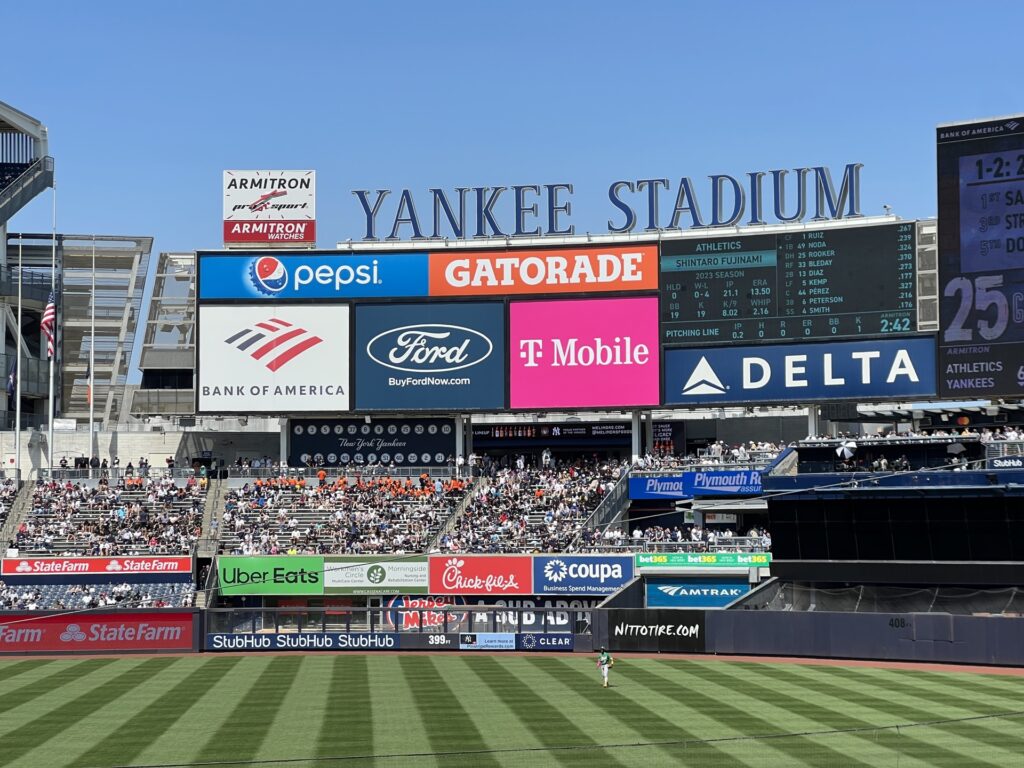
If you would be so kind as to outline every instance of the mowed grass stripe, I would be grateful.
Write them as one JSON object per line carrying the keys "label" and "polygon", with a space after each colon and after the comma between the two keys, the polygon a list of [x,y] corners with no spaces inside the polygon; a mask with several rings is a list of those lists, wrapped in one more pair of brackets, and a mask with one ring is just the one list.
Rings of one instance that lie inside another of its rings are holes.
{"label": "mowed grass stripe", "polygon": [[959,693],[1005,704],[1007,710],[1020,711],[1024,710],[1024,679],[1007,676],[1000,676],[978,673],[923,672],[903,669],[892,670],[866,667],[861,669],[866,675],[874,677],[887,677],[899,684],[906,680],[913,684],[926,685],[945,691],[947,686],[956,688]]}
{"label": "mowed grass stripe", "polygon": [[[841,702],[871,709],[886,715],[896,724],[909,724],[956,717],[959,713],[930,706],[928,702],[915,701],[913,705],[903,704],[889,696],[877,695],[854,680],[835,680],[835,672],[844,668],[829,666],[806,666],[794,670],[782,664],[771,670],[771,676],[776,679],[805,685],[823,697],[830,697]],[[976,753],[981,743],[1001,750],[1000,743],[1006,740],[977,727],[979,738],[974,738],[975,744],[951,745],[949,749],[940,747],[925,736],[918,737],[912,730],[903,731],[899,743],[906,753],[935,764],[952,765],[1005,765],[1005,757],[989,759]]]}
{"label": "mowed grass stripe", "polygon": [[0,682],[5,684],[13,678],[24,673],[35,670],[52,663],[52,659],[28,659],[20,661],[13,661],[0,664]]}
{"label": "mowed grass stripe", "polygon": [[[678,721],[668,720],[617,688],[613,676],[611,689],[602,688],[599,675],[586,675],[574,666],[578,661],[569,662],[555,658],[529,658],[527,662],[553,676],[585,700],[603,709],[607,714],[620,721],[645,741],[654,742],[695,740],[701,738],[681,726]],[[680,746],[660,745],[653,748],[680,764],[699,756]],[[715,746],[710,745],[700,753],[699,764],[707,764],[709,753],[724,764],[729,764],[731,757]],[[613,670],[612,675],[616,675],[619,670]]]}
{"label": "mowed grass stripe", "polygon": [[373,754],[374,739],[373,726],[374,698],[370,685],[368,656],[361,654],[355,655],[340,654],[326,660],[331,666],[323,717],[313,753],[320,756]]}
{"label": "mowed grass stripe", "polygon": [[0,763],[9,763],[43,743],[61,734],[71,725],[83,719],[99,708],[110,703],[138,686],[146,684],[154,675],[178,661],[176,657],[151,658],[134,665],[112,678],[38,717],[4,736],[0,743]]}
{"label": "mowed grass stripe", "polygon": [[257,754],[268,735],[268,728],[294,681],[303,656],[278,656],[269,660],[250,688],[238,697],[236,706],[226,714],[220,726],[198,753],[196,762],[207,762],[233,760],[241,761],[250,760]]}
{"label": "mowed grass stripe", "polygon": [[20,707],[36,699],[108,666],[118,660],[114,658],[97,658],[71,663],[62,662],[48,674],[41,678],[17,682],[22,683],[19,687],[4,691],[0,699],[0,715]]}
{"label": "mowed grass stripe", "polygon": [[[367,668],[373,708],[373,736],[375,753],[433,753],[421,712],[414,699],[410,681],[398,666],[398,656],[366,654]],[[430,765],[433,761],[429,758],[419,758],[419,765]],[[385,764],[390,767],[394,764],[390,762]],[[395,765],[402,765],[401,760]]]}
{"label": "mowed grass stripe", "polygon": [[[419,711],[427,737],[434,752],[443,752],[457,750],[486,750],[490,748],[460,702],[460,697],[447,684],[430,656],[399,656],[399,665],[409,684],[415,704]],[[484,753],[473,756],[470,765],[493,766],[500,765],[494,756]],[[446,765],[456,764],[452,758],[445,757],[440,762]]]}
{"label": "mowed grass stripe", "polygon": [[[463,659],[465,664],[496,699],[500,700],[511,710],[525,731],[534,737],[545,747],[594,746],[598,742],[538,694],[520,678],[491,656],[482,655]],[[578,752],[558,751],[548,753],[558,764],[568,766],[581,766],[595,763],[604,766],[622,766],[622,763],[603,750],[590,749]],[[532,760],[531,756],[523,755],[523,760]]]}
{"label": "mowed grass stripe", "polygon": [[223,677],[240,661],[242,657],[206,657],[205,662],[198,665],[182,679],[153,702],[133,716],[75,760],[77,766],[101,766],[115,764],[129,764],[153,742],[154,734],[173,730],[179,719],[200,699],[204,692],[216,687]]}
{"label": "mowed grass stripe", "polygon": [[[315,756],[315,745],[321,729],[325,707],[332,693],[329,688],[331,655],[315,652],[298,655],[300,662],[289,690],[282,698],[276,711],[266,725],[268,737],[253,758],[258,761]],[[276,734],[288,734],[288,739],[275,738]],[[341,728],[345,724],[335,724]]]}

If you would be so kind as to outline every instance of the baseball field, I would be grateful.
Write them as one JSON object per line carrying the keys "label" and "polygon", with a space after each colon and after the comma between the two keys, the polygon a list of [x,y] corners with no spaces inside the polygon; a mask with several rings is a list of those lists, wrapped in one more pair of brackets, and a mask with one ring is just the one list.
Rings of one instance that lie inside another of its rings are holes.
{"label": "baseball field", "polygon": [[0,764],[16,766],[453,766],[795,766],[1024,766],[1024,676],[793,663],[619,657],[611,673],[612,687],[603,690],[593,657],[575,655],[322,655],[216,655],[66,659],[17,659],[0,661]]}

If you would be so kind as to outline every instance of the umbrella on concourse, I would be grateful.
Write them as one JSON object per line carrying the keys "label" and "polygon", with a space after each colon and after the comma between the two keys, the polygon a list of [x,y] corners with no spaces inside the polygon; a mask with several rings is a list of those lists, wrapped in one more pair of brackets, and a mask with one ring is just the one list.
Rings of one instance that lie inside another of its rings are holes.
{"label": "umbrella on concourse", "polygon": [[848,441],[843,443],[838,447],[836,449],[837,456],[844,460],[852,458],[857,448],[857,443],[853,441]]}
{"label": "umbrella on concourse", "polygon": [[947,453],[953,455],[958,455],[966,451],[965,447],[962,443],[956,442],[947,446]]}

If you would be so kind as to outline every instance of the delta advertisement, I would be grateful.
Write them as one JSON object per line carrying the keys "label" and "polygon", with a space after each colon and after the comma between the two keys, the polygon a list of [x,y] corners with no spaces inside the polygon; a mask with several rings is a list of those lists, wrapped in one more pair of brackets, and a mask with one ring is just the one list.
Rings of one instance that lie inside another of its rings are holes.
{"label": "delta advertisement", "polygon": [[706,471],[692,471],[673,475],[629,477],[629,490],[630,498],[636,500],[669,499],[683,499],[702,497],[755,496],[762,494],[761,474],[759,470],[710,470]]}
{"label": "delta advertisement", "polygon": [[445,466],[449,457],[454,455],[456,449],[454,422],[450,419],[410,418],[412,419],[374,418],[367,422],[365,418],[353,419],[290,419],[289,463],[293,466],[306,466],[309,462],[325,466],[372,465],[377,464],[400,467]]}
{"label": "delta advertisement", "polygon": [[223,240],[225,244],[241,244],[260,243],[268,245],[287,245],[316,242],[316,172],[311,170],[301,171],[270,170],[254,171],[233,170],[223,172]]}
{"label": "delta advertisement", "polygon": [[510,406],[516,409],[641,406],[659,404],[659,365],[658,299],[653,296],[636,298],[514,302],[509,307]]}
{"label": "delta advertisement", "polygon": [[596,556],[535,556],[533,562],[533,574],[534,592],[539,595],[554,594],[572,594],[605,595],[614,594],[634,577],[633,556]]}
{"label": "delta advertisement", "polygon": [[278,416],[284,413],[343,411],[350,409],[349,356],[349,307],[345,305],[319,306],[217,306],[201,305],[199,309],[197,387],[197,411],[201,413],[270,413]]}
{"label": "delta advertisement", "polygon": [[355,375],[356,407],[361,410],[453,409],[465,410],[505,408],[505,339],[504,306],[499,302],[479,303],[467,302],[393,305],[361,305],[356,308]]}
{"label": "delta advertisement", "polygon": [[145,574],[183,574],[190,575],[192,571],[192,557],[156,556],[133,556],[116,558],[100,557],[23,558],[11,558],[0,560],[0,572],[3,576],[60,577],[72,575],[100,574],[108,577],[123,574],[135,576]]}
{"label": "delta advertisement", "polygon": [[21,653],[64,652],[68,653],[156,651],[191,651],[193,647],[193,635],[198,614],[190,611],[122,611],[71,615],[60,613],[55,615],[25,614],[5,614],[5,624],[0,627],[0,654]]}
{"label": "delta advertisement", "polygon": [[357,298],[418,297],[427,295],[428,277],[428,258],[426,253],[370,254],[306,252],[301,254],[242,254],[198,253],[198,297],[200,301],[221,300],[242,300],[269,303],[296,299],[343,300]]}
{"label": "delta advertisement", "polygon": [[749,583],[741,580],[730,580],[726,581],[716,580],[690,579],[692,580],[647,580],[646,585],[646,605],[650,608],[722,608],[751,591]]}
{"label": "delta advertisement", "polygon": [[618,245],[610,244],[596,247],[547,249],[431,252],[430,257],[430,296],[499,296],[539,294],[654,291],[658,289],[658,249],[656,245],[639,245],[631,243]]}
{"label": "delta advertisement", "polygon": [[297,596],[342,595],[373,595],[403,593],[425,593],[428,573],[427,556],[385,556],[371,557],[349,556],[223,556],[218,559],[218,572],[221,592],[225,595],[286,595]]}
{"label": "delta advertisement", "polygon": [[665,405],[700,405],[708,403],[792,402],[803,403],[819,400],[854,399],[885,399],[934,396],[937,387],[935,342],[931,336],[910,338],[806,344],[790,344],[704,349],[669,349],[665,351]]}

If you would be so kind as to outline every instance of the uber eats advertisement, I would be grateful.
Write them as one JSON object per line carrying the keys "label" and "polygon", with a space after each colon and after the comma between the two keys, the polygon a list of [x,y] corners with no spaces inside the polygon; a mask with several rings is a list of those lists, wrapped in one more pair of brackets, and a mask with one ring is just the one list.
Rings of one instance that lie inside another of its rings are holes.
{"label": "uber eats advertisement", "polygon": [[218,559],[218,568],[221,593],[227,596],[245,596],[278,595],[311,596],[338,594],[359,595],[374,595],[402,593],[422,594],[427,591],[428,560],[426,556],[411,557],[407,556],[350,557],[298,556],[235,557],[225,556]]}

